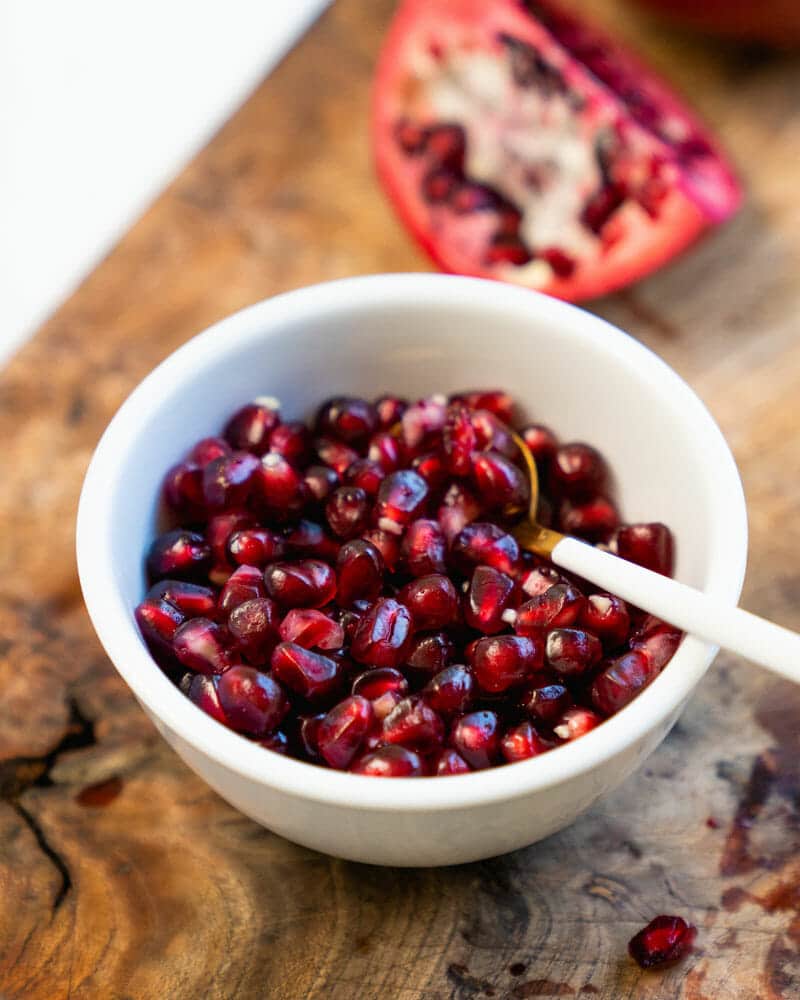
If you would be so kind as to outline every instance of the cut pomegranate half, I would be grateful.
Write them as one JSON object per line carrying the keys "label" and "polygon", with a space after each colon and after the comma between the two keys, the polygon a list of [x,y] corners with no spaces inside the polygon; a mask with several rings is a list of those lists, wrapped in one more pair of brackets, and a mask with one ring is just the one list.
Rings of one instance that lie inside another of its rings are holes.
{"label": "cut pomegranate half", "polygon": [[373,140],[378,172],[402,219],[433,260],[446,271],[509,281],[574,301],[595,297],[637,281],[686,248],[706,229],[734,213],[741,195],[730,167],[695,116],[662,80],[614,41],[545,0],[403,0],[390,29],[378,66],[373,115]]}

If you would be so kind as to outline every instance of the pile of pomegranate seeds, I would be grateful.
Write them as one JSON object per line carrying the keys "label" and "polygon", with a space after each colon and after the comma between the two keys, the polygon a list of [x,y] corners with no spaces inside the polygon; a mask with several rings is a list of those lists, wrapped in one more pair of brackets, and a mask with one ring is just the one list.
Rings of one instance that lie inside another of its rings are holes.
{"label": "pile of pomegranate seeds", "polygon": [[679,916],[659,915],[630,940],[628,948],[630,956],[644,969],[656,968],[672,964],[683,958],[692,948],[696,935],[696,928]]}
{"label": "pile of pomegranate seeds", "polygon": [[[339,396],[322,404],[312,427],[282,420],[272,399],[252,402],[233,415],[219,437],[201,439],[166,475],[162,494],[173,526],[153,541],[145,561],[151,587],[134,614],[156,661],[193,702],[222,724],[274,751],[333,768],[379,777],[458,774],[534,757],[582,735],[624,706],[662,670],[681,640],[679,631],[521,551],[510,530],[526,508],[529,486],[508,428],[513,419],[513,401],[500,391],[431,397],[412,404],[386,395],[375,402]],[[531,425],[521,430],[538,463],[543,521],[668,575],[674,554],[671,533],[663,524],[620,525],[604,458],[586,443],[563,443],[545,426]]]}

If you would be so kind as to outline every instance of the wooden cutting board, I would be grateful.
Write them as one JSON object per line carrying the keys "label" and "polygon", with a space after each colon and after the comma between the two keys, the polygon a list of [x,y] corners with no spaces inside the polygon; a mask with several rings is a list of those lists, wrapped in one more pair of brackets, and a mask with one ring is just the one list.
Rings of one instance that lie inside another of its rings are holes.
{"label": "wooden cutting board", "polygon": [[[287,288],[348,274],[427,268],[398,226],[372,175],[366,132],[369,81],[391,1],[340,0],[2,374],[0,381],[0,791],[0,995],[4,998],[325,998],[329,1000],[573,997],[709,1000],[797,998],[800,989],[800,694],[731,656],[721,656],[671,736],[646,767],[564,833],[507,857],[443,871],[384,870],[337,861],[287,843],[237,814],[188,771],[152,728],[100,650],[82,606],[73,559],[73,526],[80,483],[94,445],[116,407],[149,369],[191,335],[238,307]],[[696,99],[741,165],[749,197],[739,217],[674,266],[636,288],[593,306],[664,356],[704,397],[731,443],[743,475],[751,513],[752,555],[745,598],[750,609],[800,629],[800,191],[800,64],[796,58],[726,47],[670,33],[609,0],[598,11]],[[698,949],[685,964],[664,973],[643,973],[625,957],[627,939],[661,911],[683,914],[699,926]]]}

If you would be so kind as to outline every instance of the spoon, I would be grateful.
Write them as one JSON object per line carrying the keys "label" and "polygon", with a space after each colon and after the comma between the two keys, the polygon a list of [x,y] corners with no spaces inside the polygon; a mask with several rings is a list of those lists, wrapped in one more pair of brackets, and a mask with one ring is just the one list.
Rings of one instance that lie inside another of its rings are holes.
{"label": "spoon", "polygon": [[682,630],[744,657],[790,680],[800,683],[800,635],[670,578],[637,565],[582,541],[545,527],[537,522],[539,484],[535,460],[522,437],[508,428],[524,459],[530,481],[530,500],[527,518],[521,521],[512,532],[521,547],[547,559],[564,569],[576,574]]}

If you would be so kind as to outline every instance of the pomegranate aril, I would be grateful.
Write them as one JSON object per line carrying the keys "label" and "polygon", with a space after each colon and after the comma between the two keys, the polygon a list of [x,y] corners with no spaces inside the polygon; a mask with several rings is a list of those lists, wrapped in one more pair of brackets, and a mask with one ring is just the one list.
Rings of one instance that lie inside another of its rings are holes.
{"label": "pomegranate aril", "polygon": [[513,461],[517,461],[520,457],[519,450],[507,427],[502,423],[488,410],[473,411],[471,421],[476,437],[478,451],[494,451]]}
{"label": "pomegranate aril", "polygon": [[402,696],[406,695],[408,691],[408,681],[400,671],[394,668],[387,667],[368,670],[358,675],[355,679],[352,686],[352,694],[358,694],[373,702],[388,692],[396,693]]}
{"label": "pomegranate aril", "polygon": [[549,468],[550,462],[553,457],[558,446],[558,440],[554,433],[546,425],[536,424],[531,424],[519,432],[537,464],[537,470],[540,476],[544,476]]}
{"label": "pomegranate aril", "polygon": [[449,487],[438,510],[437,517],[448,543],[452,543],[453,539],[470,523],[475,521],[481,514],[483,509],[475,496],[465,487],[460,484],[456,483]]}
{"label": "pomegranate aril", "polygon": [[228,616],[238,605],[253,599],[267,597],[263,575],[260,569],[250,566],[240,566],[231,575],[220,593],[218,600],[218,609],[221,615]]}
{"label": "pomegranate aril", "polygon": [[285,516],[287,512],[296,512],[301,508],[307,496],[306,488],[303,478],[287,459],[275,452],[268,452],[261,460],[253,476],[253,493],[255,500],[261,503],[272,515]]}
{"label": "pomegranate aril", "polygon": [[591,669],[602,657],[602,646],[599,639],[594,635],[581,629],[569,628],[556,628],[548,633],[545,650],[546,659],[552,669],[561,676],[574,677],[581,676]]}
{"label": "pomegranate aril", "polygon": [[541,640],[519,636],[502,635],[478,640],[469,661],[479,686],[485,691],[491,693],[502,692],[515,685],[523,683],[542,667],[544,647]]}
{"label": "pomegranate aril", "polygon": [[344,544],[339,551],[336,569],[338,582],[337,597],[339,605],[345,608],[353,606],[354,601],[364,599],[372,602],[379,596],[383,583],[384,564],[379,550],[371,543],[362,539],[354,539]]}
{"label": "pomegranate aril", "polygon": [[408,402],[401,398],[388,395],[384,395],[377,399],[374,404],[379,426],[381,430],[389,430],[402,419],[403,414],[408,406]]}
{"label": "pomegranate aril", "polygon": [[227,626],[236,648],[251,665],[260,667],[267,663],[272,651],[278,640],[278,630],[279,616],[275,603],[267,597],[247,600],[237,605],[230,613]]}
{"label": "pomegranate aril", "polygon": [[446,543],[444,535],[438,522],[430,519],[418,519],[410,524],[403,538],[401,549],[405,570],[415,578],[435,573],[444,573],[446,569]]}
{"label": "pomegranate aril", "polygon": [[562,740],[570,741],[584,735],[596,727],[602,722],[602,718],[591,710],[579,706],[575,706],[567,709],[556,721],[553,727],[553,732]]}
{"label": "pomegranate aril", "polygon": [[319,726],[326,713],[323,712],[315,715],[300,717],[300,722],[298,735],[303,750],[310,759],[315,760],[319,758],[318,736]]}
{"label": "pomegranate aril", "polygon": [[332,708],[318,724],[316,739],[320,754],[331,767],[338,769],[346,769],[358,752],[373,722],[373,711],[370,702],[361,696],[350,696]]}
{"label": "pomegranate aril", "polygon": [[682,638],[682,633],[670,625],[661,624],[648,630],[644,637],[637,641],[632,647],[647,656],[652,671],[659,672],[673,656]]}
{"label": "pomegranate aril", "polygon": [[237,565],[248,565],[262,568],[268,563],[282,556],[284,550],[283,541],[274,533],[266,529],[247,529],[234,532],[230,537],[227,544],[227,551],[231,561]]}
{"label": "pomegranate aril", "polygon": [[502,754],[506,761],[511,763],[527,759],[544,753],[553,748],[553,742],[545,739],[534,727],[530,722],[526,721],[509,730],[503,737],[500,744]]}
{"label": "pomegranate aril", "polygon": [[163,482],[163,494],[166,504],[175,516],[183,522],[192,522],[201,520],[207,515],[203,486],[203,470],[198,466],[184,462],[175,465],[167,472]]}
{"label": "pomegranate aril", "polygon": [[591,702],[604,716],[612,715],[628,704],[631,700],[653,680],[657,673],[651,666],[645,654],[638,650],[632,650],[612,660],[595,679],[591,688]]}
{"label": "pomegranate aril", "polygon": [[475,685],[473,676],[465,665],[453,665],[437,673],[427,684],[422,692],[422,696],[430,707],[443,716],[449,716],[466,710],[473,695]]}
{"label": "pomegranate aril", "polygon": [[463,571],[469,572],[473,566],[480,565],[489,566],[507,575],[516,575],[521,563],[519,546],[514,537],[496,524],[485,522],[473,522],[462,529],[452,541],[452,558]]}
{"label": "pomegranate aril", "polygon": [[176,657],[183,665],[196,672],[208,675],[221,674],[239,660],[237,656],[232,655],[226,644],[224,632],[218,624],[206,618],[193,618],[182,625],[176,631],[172,641]]}
{"label": "pomegranate aril", "polygon": [[469,713],[460,717],[454,724],[450,739],[452,746],[470,767],[477,770],[489,767],[497,761],[500,749],[499,722],[497,714],[492,711],[484,710]]}
{"label": "pomegranate aril", "polygon": [[279,730],[257,741],[258,745],[264,748],[285,756],[289,754],[289,741],[286,734]]}
{"label": "pomegranate aril", "polygon": [[642,968],[647,969],[666,966],[678,961],[691,951],[697,932],[695,927],[679,916],[661,915],[654,919],[630,940],[628,947],[629,954]]}
{"label": "pomegranate aril", "polygon": [[337,559],[341,546],[340,542],[333,538],[325,532],[323,526],[314,521],[301,519],[294,527],[287,531],[284,537],[284,542],[289,554],[312,557],[331,562]]}
{"label": "pomegranate aril", "polygon": [[311,465],[304,472],[304,482],[311,497],[318,502],[324,502],[340,484],[340,478],[335,470],[325,465]]}
{"label": "pomegranate aril", "polygon": [[203,495],[207,507],[212,510],[222,511],[245,504],[250,494],[256,472],[260,467],[259,458],[247,452],[234,452],[216,459],[206,466],[203,473]]}
{"label": "pomegranate aril", "polygon": [[536,595],[518,608],[514,623],[514,630],[521,635],[538,635],[543,630],[570,626],[577,622],[581,615],[586,603],[584,596],[572,585],[559,583]]}
{"label": "pomegranate aril", "polygon": [[417,695],[404,698],[384,720],[382,734],[384,741],[389,744],[403,746],[409,749],[424,753],[433,751],[442,745],[445,735],[445,728],[441,717],[427,704],[423,698]]}
{"label": "pomegranate aril", "polygon": [[523,508],[527,503],[529,498],[529,483],[524,473],[507,457],[496,451],[488,451],[475,455],[473,463],[472,475],[480,499],[489,507],[502,510]]}
{"label": "pomegranate aril", "polygon": [[206,437],[197,442],[188,453],[185,460],[188,465],[204,469],[211,462],[219,458],[231,454],[232,449],[228,442],[218,437]]}
{"label": "pomegranate aril", "polygon": [[234,414],[225,427],[224,436],[233,448],[248,451],[258,456],[264,455],[270,448],[270,436],[280,422],[280,416],[276,408],[255,402],[247,405]]}
{"label": "pomegranate aril", "polygon": [[323,464],[334,470],[339,477],[343,477],[348,467],[360,457],[357,451],[340,441],[327,437],[315,438],[314,446],[318,457]]}
{"label": "pomegranate aril", "polygon": [[358,758],[349,768],[352,773],[376,777],[415,777],[425,774],[422,759],[418,754],[402,746],[384,746]]}
{"label": "pomegranate aril", "polygon": [[408,449],[417,450],[424,443],[426,439],[442,430],[446,417],[446,402],[444,397],[431,397],[420,401],[408,407],[404,413],[401,422],[403,441]]}
{"label": "pomegranate aril", "polygon": [[371,438],[367,451],[367,459],[375,463],[385,474],[394,472],[401,468],[404,463],[404,457],[402,443],[395,435],[387,432],[379,432]]}
{"label": "pomegranate aril", "polygon": [[367,458],[357,460],[346,470],[345,477],[347,485],[361,489],[370,498],[376,498],[381,482],[385,477],[386,473],[378,463]]}
{"label": "pomegranate aril", "polygon": [[566,534],[575,535],[594,543],[607,539],[619,523],[619,517],[615,505],[604,497],[596,497],[592,499],[576,503],[566,499],[559,508],[558,517],[560,530]]}
{"label": "pomegranate aril", "polygon": [[[251,513],[243,510],[217,514],[209,519],[205,532],[205,539],[211,551],[212,560],[215,568],[223,572],[231,567],[229,548],[230,539],[238,531],[251,529],[256,527],[255,519]],[[223,582],[230,573],[226,573],[222,579],[213,582]]]}
{"label": "pomegranate aril", "polygon": [[544,565],[534,567],[523,574],[520,580],[521,589],[532,598],[542,595],[552,587],[564,583],[563,578],[554,566]]}
{"label": "pomegranate aril", "polygon": [[436,632],[425,635],[419,635],[415,636],[407,654],[406,661],[407,665],[415,670],[430,674],[438,673],[451,663],[454,653],[454,644],[445,632]]}
{"label": "pomegranate aril", "polygon": [[201,616],[208,617],[216,610],[216,594],[212,589],[201,585],[179,580],[166,579],[156,583],[149,590],[146,597],[146,601],[165,601],[177,609],[188,618]]}
{"label": "pomegranate aril", "polygon": [[220,676],[217,682],[217,688],[220,704],[231,728],[252,736],[263,737],[277,729],[288,711],[289,705],[281,686],[269,675],[247,666],[233,666]]}
{"label": "pomegranate aril", "polygon": [[271,433],[269,439],[269,450],[282,456],[295,466],[299,467],[305,464],[313,452],[313,440],[310,432],[303,422],[297,421],[278,425]]}
{"label": "pomegranate aril", "polygon": [[614,649],[622,643],[628,634],[630,627],[630,617],[627,606],[621,598],[608,594],[593,594],[588,596],[578,622],[580,626],[596,634],[607,648]]}
{"label": "pomegranate aril", "polygon": [[561,684],[545,684],[525,691],[520,701],[521,707],[536,718],[544,722],[549,723],[560,717],[570,705],[572,700],[567,688]]}
{"label": "pomegranate aril", "polygon": [[464,405],[451,405],[447,411],[447,416],[443,431],[443,448],[446,467],[449,473],[456,476],[464,477],[468,475],[472,466],[472,456],[477,446],[477,439],[472,423],[471,411]]}
{"label": "pomegranate aril", "polygon": [[401,557],[401,547],[397,535],[377,528],[363,532],[362,539],[375,547],[380,554],[387,572],[393,573],[396,569]]}
{"label": "pomegranate aril", "polygon": [[584,500],[603,493],[608,481],[608,470],[604,459],[596,449],[584,443],[568,443],[558,447],[553,456],[550,469],[550,481],[557,494],[575,500]]}
{"label": "pomegranate aril", "polygon": [[207,714],[224,725],[229,727],[230,723],[221,705],[215,678],[201,674],[196,674],[191,679],[186,694],[193,703]]}
{"label": "pomegranate aril", "polygon": [[499,265],[509,265],[515,267],[521,267],[528,263],[532,260],[532,256],[527,247],[517,235],[510,233],[498,232],[491,239],[481,263],[488,268],[493,268]]}
{"label": "pomegranate aril", "polygon": [[376,429],[378,421],[377,414],[373,405],[362,398],[342,396],[329,400],[321,406],[317,414],[316,423],[318,433],[324,436],[332,437],[353,446],[363,444]]}
{"label": "pomegranate aril", "polygon": [[276,678],[287,687],[305,698],[313,700],[323,698],[332,693],[342,683],[343,667],[340,661],[303,647],[296,642],[284,641],[277,645],[271,654],[271,669]]}
{"label": "pomegranate aril", "polygon": [[351,645],[351,656],[360,663],[379,667],[396,667],[403,663],[411,641],[413,624],[411,613],[405,606],[390,597],[379,601],[366,612],[356,628]]}
{"label": "pomegranate aril", "polygon": [[468,590],[464,597],[464,619],[467,625],[487,635],[496,634],[507,627],[503,615],[511,604],[515,587],[514,579],[489,566],[477,566],[473,573]]}
{"label": "pomegranate aril", "polygon": [[397,692],[393,691],[388,691],[371,701],[376,724],[373,733],[373,740],[370,749],[373,749],[383,744],[382,725],[384,720],[396,707],[403,699],[404,696]]}
{"label": "pomegranate aril", "polygon": [[433,774],[441,776],[470,773],[472,769],[458,752],[452,749],[445,748],[438,754],[433,757],[431,761],[431,769]]}
{"label": "pomegranate aril", "polygon": [[308,649],[316,648],[324,651],[339,650],[344,644],[344,630],[341,624],[335,621],[319,610],[304,608],[294,608],[287,613],[280,625],[279,632],[280,638],[286,642],[291,642]]}
{"label": "pomegranate aril", "polygon": [[426,482],[431,490],[437,490],[445,484],[448,478],[448,474],[443,454],[439,451],[430,451],[417,455],[412,461],[412,467]]}
{"label": "pomegranate aril", "polygon": [[612,545],[616,552],[620,557],[666,576],[671,576],[673,571],[674,547],[671,530],[665,525],[658,522],[648,524],[630,524],[621,526],[616,533]]}
{"label": "pomegranate aril", "polygon": [[487,410],[504,423],[508,424],[512,422],[514,415],[514,401],[510,395],[500,390],[484,390],[459,393],[450,397],[451,402],[463,404],[471,410]]}
{"label": "pomegranate aril", "polygon": [[459,609],[458,595],[451,580],[443,574],[430,574],[411,581],[398,593],[398,600],[409,609],[413,618],[415,628],[419,630],[440,628],[452,624],[457,620]]}
{"label": "pomegranate aril", "polygon": [[378,527],[395,534],[401,534],[404,527],[421,515],[428,496],[428,485],[418,473],[407,469],[390,474],[382,482],[378,492],[376,511]]}
{"label": "pomegranate aril", "polygon": [[210,566],[211,552],[202,535],[189,531],[179,529],[164,533],[155,539],[149,549],[146,562],[148,575],[152,582],[167,578],[186,580],[197,580],[202,578]]}
{"label": "pomegranate aril", "polygon": [[340,538],[347,540],[358,536],[368,525],[370,509],[367,495],[363,489],[352,486],[343,486],[334,491],[326,505],[325,511],[327,521],[333,533]]}
{"label": "pomegranate aril", "polygon": [[177,608],[163,599],[148,597],[136,607],[134,614],[138,626],[143,637],[152,651],[171,652],[172,648],[171,644],[176,631],[186,620],[185,615]]}
{"label": "pomegranate aril", "polygon": [[333,600],[336,594],[336,577],[332,568],[326,563],[319,560],[307,559],[294,562],[279,562],[270,564],[263,573],[268,594],[283,608],[319,608]]}

